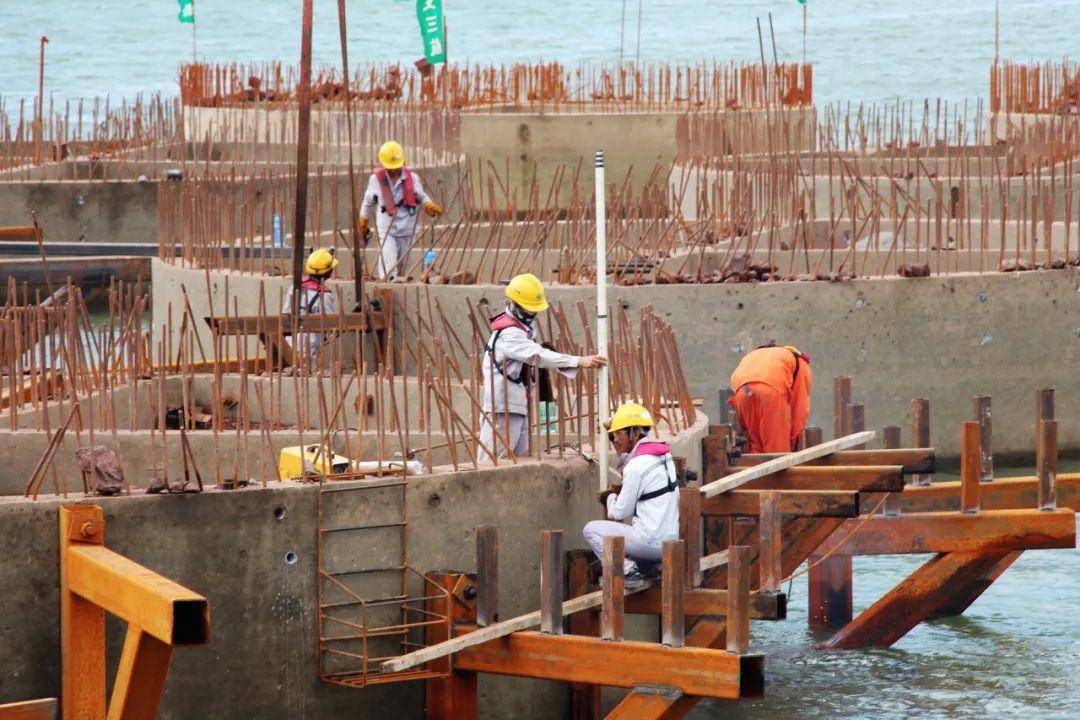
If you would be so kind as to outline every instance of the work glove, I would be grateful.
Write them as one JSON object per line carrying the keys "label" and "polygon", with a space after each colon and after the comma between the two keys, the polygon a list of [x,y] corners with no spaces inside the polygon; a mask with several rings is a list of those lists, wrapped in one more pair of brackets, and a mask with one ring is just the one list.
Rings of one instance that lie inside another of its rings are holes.
{"label": "work glove", "polygon": [[615,490],[609,489],[601,491],[596,495],[601,505],[606,508],[606,502],[609,495],[616,494]]}
{"label": "work glove", "polygon": [[423,206],[426,213],[432,217],[440,217],[443,213],[443,208],[432,200],[425,201]]}
{"label": "work glove", "polygon": [[366,242],[369,236],[370,231],[367,217],[360,217],[358,225],[361,238]]}

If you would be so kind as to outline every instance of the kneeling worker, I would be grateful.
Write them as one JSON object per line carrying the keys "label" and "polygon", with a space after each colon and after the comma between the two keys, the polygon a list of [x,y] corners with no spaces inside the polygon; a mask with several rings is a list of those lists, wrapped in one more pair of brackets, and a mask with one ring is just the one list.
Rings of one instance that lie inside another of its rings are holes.
{"label": "kneeling worker", "polygon": [[[584,538],[596,555],[602,557],[604,536],[620,535],[626,537],[624,574],[629,581],[641,578],[637,561],[658,562],[662,560],[663,541],[679,539],[679,497],[675,465],[667,444],[652,440],[648,432],[656,425],[649,412],[642,405],[627,403],[617,408],[608,426],[609,438],[620,456],[621,489],[602,491],[600,498],[609,519],[588,522],[583,529]],[[630,519],[630,525],[619,522]]]}
{"label": "kneeling worker", "polygon": [[812,378],[809,358],[793,346],[770,345],[754,349],[743,358],[733,373],[730,380],[734,395],[731,402],[748,437],[750,453],[780,453],[793,451],[804,429],[810,412],[810,394]]}
{"label": "kneeling worker", "polygon": [[420,205],[429,216],[438,217],[444,210],[430,198],[419,177],[405,166],[404,152],[400,144],[394,141],[388,141],[381,146],[378,155],[381,166],[371,176],[364,194],[360,211],[359,226],[361,234],[365,239],[368,233],[369,216],[374,212],[376,216],[376,227],[380,241],[380,257],[377,269],[377,277],[389,281],[406,272],[409,252],[412,246],[417,223],[417,210]]}
{"label": "kneeling worker", "polygon": [[499,446],[498,457],[506,457],[506,430],[510,448],[516,457],[529,453],[529,433],[527,420],[532,372],[526,364],[554,370],[567,377],[575,377],[578,368],[597,368],[607,363],[601,356],[572,356],[546,348],[536,341],[535,315],[549,308],[541,281],[533,274],[523,274],[513,277],[504,291],[509,301],[503,311],[491,319],[492,334],[486,344],[482,364],[484,417],[481,428],[478,461],[488,460],[493,444]]}

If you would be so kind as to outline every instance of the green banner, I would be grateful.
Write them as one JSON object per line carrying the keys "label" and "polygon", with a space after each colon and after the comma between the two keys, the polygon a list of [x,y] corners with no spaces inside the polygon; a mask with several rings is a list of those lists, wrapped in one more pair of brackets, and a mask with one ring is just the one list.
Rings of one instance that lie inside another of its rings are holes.
{"label": "green banner", "polygon": [[431,64],[446,63],[445,35],[443,17],[442,0],[417,0],[416,8],[426,60]]}
{"label": "green banner", "polygon": [[180,23],[195,24],[194,4],[194,0],[178,0],[180,11],[179,9],[178,19]]}

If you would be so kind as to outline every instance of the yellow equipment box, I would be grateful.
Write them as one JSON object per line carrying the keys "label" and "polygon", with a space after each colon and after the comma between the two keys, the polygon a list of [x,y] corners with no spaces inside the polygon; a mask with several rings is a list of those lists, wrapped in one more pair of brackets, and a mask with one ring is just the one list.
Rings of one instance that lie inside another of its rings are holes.
{"label": "yellow equipment box", "polygon": [[317,445],[287,447],[282,449],[279,458],[279,474],[282,480],[303,478],[306,472],[314,472],[326,475],[346,472],[349,468],[350,462],[346,457],[332,453],[328,447]]}

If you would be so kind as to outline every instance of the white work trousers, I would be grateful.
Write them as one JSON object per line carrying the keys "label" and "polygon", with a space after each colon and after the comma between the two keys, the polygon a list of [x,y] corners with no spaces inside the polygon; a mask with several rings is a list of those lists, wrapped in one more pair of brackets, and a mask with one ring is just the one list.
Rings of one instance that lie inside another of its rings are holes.
{"label": "white work trousers", "polygon": [[377,270],[378,277],[385,280],[392,280],[399,276],[404,276],[408,271],[409,255],[412,244],[412,237],[400,237],[390,234],[381,240],[380,255]]}
{"label": "white work trousers", "polygon": [[662,545],[652,543],[631,525],[611,520],[595,520],[586,523],[582,531],[585,540],[597,557],[602,559],[604,537],[611,536],[622,536],[626,538],[625,545],[624,573],[629,574],[637,570],[637,564],[633,561],[638,559],[651,562],[658,562],[662,560]]}
{"label": "white work trousers", "polygon": [[[490,449],[497,447],[497,458],[507,457],[505,436],[508,428],[509,432],[509,444],[513,451],[515,456],[527,456],[529,452],[529,437],[528,424],[526,415],[511,413],[485,413],[481,424],[480,437],[481,446],[478,451],[478,462],[491,462]],[[495,426],[494,430],[488,417],[494,420]]]}

